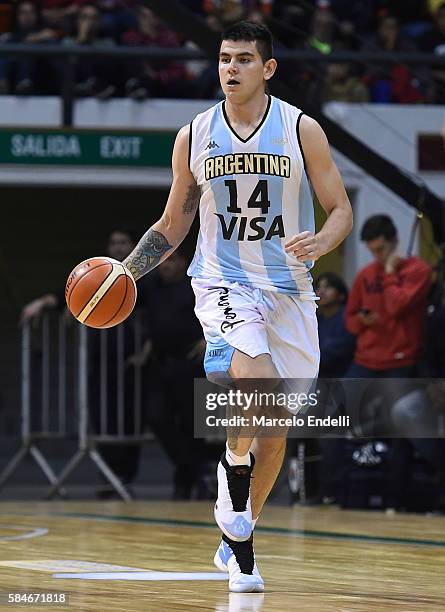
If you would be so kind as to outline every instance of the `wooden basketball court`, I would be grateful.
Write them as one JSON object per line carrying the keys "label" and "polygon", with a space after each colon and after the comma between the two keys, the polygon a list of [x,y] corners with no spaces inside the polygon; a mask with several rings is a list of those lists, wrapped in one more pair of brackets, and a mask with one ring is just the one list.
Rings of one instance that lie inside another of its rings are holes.
{"label": "wooden basketball court", "polygon": [[[36,592],[53,591],[69,593],[70,609],[89,611],[166,611],[178,610],[226,612],[313,611],[390,611],[445,610],[445,518],[410,515],[389,516],[381,513],[343,511],[333,508],[289,508],[270,506],[264,513],[255,533],[258,564],[266,583],[266,593],[262,594],[229,595],[226,577],[218,573],[212,562],[219,538],[210,503],[131,502],[87,502],[15,503],[3,502],[0,507],[0,589],[1,593],[21,591]],[[48,606],[35,609],[62,610],[69,608],[57,605]],[[0,609],[23,609],[18,604]]]}

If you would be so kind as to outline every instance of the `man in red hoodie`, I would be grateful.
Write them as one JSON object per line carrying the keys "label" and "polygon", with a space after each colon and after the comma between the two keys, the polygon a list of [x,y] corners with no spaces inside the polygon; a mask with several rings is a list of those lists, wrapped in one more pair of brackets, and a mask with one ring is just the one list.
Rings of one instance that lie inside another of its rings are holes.
{"label": "man in red hoodie", "polygon": [[421,349],[423,321],[425,313],[427,296],[431,283],[431,269],[426,263],[416,257],[403,258],[398,252],[398,239],[396,229],[391,219],[385,215],[374,215],[366,221],[361,232],[361,237],[376,260],[359,272],[354,282],[346,308],[346,328],[357,337],[356,350],[353,363],[346,376],[355,378],[382,377],[408,377],[412,375]]}

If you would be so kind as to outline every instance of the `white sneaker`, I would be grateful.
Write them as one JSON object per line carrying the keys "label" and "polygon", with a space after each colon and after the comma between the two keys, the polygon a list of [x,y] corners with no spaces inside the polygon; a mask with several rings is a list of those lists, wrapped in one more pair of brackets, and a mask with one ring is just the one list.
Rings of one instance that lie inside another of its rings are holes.
{"label": "white sneaker", "polygon": [[[230,545],[224,540],[222,540],[214,558],[214,565],[222,572],[229,572],[229,591],[237,593],[260,593],[264,591],[264,583],[256,564],[252,540],[244,542],[234,542]],[[247,572],[252,568],[252,573],[243,573],[243,571]]]}
{"label": "white sneaker", "polygon": [[250,452],[251,466],[241,465],[230,466],[227,461],[224,452],[218,465],[217,473],[218,483],[218,496],[215,506],[214,513],[215,519],[220,529],[229,539],[239,542],[244,541],[249,539],[252,533],[252,516],[250,498],[250,480],[255,461],[253,454]]}

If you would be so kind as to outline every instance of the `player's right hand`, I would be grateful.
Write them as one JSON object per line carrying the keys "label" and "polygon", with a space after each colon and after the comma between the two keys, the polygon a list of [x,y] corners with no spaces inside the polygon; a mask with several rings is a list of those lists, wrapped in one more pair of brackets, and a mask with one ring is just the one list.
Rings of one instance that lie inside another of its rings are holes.
{"label": "player's right hand", "polygon": [[308,231],[304,231],[292,237],[285,245],[285,251],[295,256],[301,263],[309,260],[315,261],[324,254],[323,250],[321,248],[320,241],[318,235]]}

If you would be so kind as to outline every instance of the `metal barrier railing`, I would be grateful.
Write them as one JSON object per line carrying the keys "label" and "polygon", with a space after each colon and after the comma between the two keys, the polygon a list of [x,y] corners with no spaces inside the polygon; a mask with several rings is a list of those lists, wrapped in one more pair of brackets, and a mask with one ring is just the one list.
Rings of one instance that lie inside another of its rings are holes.
{"label": "metal barrier railing", "polygon": [[[137,363],[133,364],[134,372],[129,377],[126,345],[131,344],[131,353],[139,353],[142,347],[143,323],[142,316],[136,313],[125,323],[112,330],[91,330],[68,319],[65,315],[54,317],[47,314],[43,316],[40,326],[34,331],[29,323],[22,327],[21,428],[21,446],[0,474],[0,489],[10,479],[27,455],[31,456],[43,472],[51,486],[48,495],[49,499],[57,494],[64,495],[63,485],[84,458],[89,458],[124,500],[132,499],[129,492],[101,455],[98,444],[140,444],[153,438],[152,433],[144,433],[143,427],[142,366]],[[38,445],[40,440],[71,439],[77,440],[77,450],[58,477]],[[32,364],[36,353],[33,342],[37,344],[41,360],[40,370]],[[127,393],[129,388],[133,397],[131,403]],[[97,389],[93,397],[92,388]]]}
{"label": "metal barrier railing", "polygon": [[48,317],[44,317],[41,324],[41,342],[42,360],[41,369],[40,414],[39,425],[37,426],[37,415],[32,405],[38,396],[32,393],[33,382],[32,377],[34,371],[34,383],[36,370],[32,366],[32,351],[31,347],[32,333],[30,324],[25,325],[22,330],[21,353],[22,370],[21,383],[21,447],[8,463],[0,475],[0,489],[5,483],[12,476],[28,454],[32,457],[52,485],[56,485],[57,479],[54,471],[36,443],[40,439],[63,438],[66,434],[66,318],[62,316],[58,322],[58,349],[60,353],[58,372],[58,428],[50,428],[50,360],[51,356],[50,343],[50,322]]}

